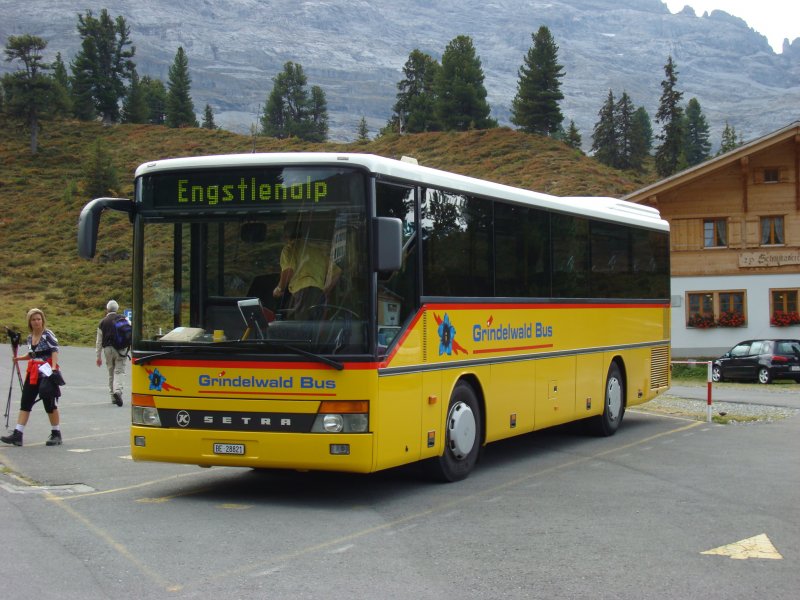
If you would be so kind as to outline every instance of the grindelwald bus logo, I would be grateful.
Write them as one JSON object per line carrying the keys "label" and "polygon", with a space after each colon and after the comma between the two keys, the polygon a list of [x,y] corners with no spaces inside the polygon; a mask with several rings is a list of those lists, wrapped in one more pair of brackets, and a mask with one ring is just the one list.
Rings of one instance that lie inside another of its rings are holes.
{"label": "grindelwald bus logo", "polygon": [[188,412],[184,410],[182,410],[177,413],[176,418],[177,425],[184,428],[188,426],[190,422],[190,416]]}

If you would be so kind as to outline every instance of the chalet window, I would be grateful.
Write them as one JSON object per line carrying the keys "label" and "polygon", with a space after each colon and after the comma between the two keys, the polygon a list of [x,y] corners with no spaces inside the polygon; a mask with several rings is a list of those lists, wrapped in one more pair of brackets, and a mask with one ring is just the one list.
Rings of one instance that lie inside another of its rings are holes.
{"label": "chalet window", "polygon": [[740,327],[746,325],[746,318],[745,291],[715,291],[713,292],[687,292],[687,310],[686,321],[687,327],[704,329],[714,327]]}
{"label": "chalet window", "polygon": [[779,182],[780,178],[780,172],[778,168],[765,168],[763,171],[763,183],[775,183]]}
{"label": "chalet window", "polygon": [[769,217],[761,217],[761,236],[760,241],[761,245],[780,245],[784,244],[784,216],[771,216]]}
{"label": "chalet window", "polygon": [[770,322],[772,326],[786,326],[800,324],[800,314],[798,314],[798,297],[800,289],[770,289]]}
{"label": "chalet window", "polygon": [[724,219],[709,219],[704,221],[704,248],[727,247],[727,221]]}

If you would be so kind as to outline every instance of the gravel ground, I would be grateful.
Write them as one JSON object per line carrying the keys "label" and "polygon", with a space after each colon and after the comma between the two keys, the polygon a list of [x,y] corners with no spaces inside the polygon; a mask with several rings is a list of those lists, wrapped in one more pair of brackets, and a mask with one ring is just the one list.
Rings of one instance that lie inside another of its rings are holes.
{"label": "gravel ground", "polygon": [[[794,416],[800,411],[791,408],[753,404],[722,402],[715,401],[712,406],[712,420],[719,423],[742,424],[764,422],[770,422]],[[707,420],[707,405],[705,401],[680,398],[668,394],[664,394],[654,399],[630,410],[657,413],[698,420]]]}

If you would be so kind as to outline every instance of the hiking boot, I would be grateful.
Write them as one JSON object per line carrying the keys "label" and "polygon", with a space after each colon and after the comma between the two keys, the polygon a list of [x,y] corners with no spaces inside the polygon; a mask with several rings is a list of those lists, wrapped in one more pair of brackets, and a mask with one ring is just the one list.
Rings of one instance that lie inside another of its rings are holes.
{"label": "hiking boot", "polygon": [[23,433],[16,429],[9,435],[0,437],[0,441],[8,444],[12,444],[16,446],[23,446]]}
{"label": "hiking boot", "polygon": [[55,431],[55,430],[51,432],[51,435],[46,442],[46,446],[54,446],[62,444],[62,439],[60,431]]}
{"label": "hiking boot", "polygon": [[112,402],[116,405],[120,407],[123,406],[123,402],[121,394],[117,392],[114,392]]}

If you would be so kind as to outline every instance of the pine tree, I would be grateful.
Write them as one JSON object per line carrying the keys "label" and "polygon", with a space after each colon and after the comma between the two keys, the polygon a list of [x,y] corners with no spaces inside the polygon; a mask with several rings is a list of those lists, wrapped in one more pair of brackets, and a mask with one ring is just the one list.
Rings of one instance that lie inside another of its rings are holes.
{"label": "pine tree", "polygon": [[204,111],[203,121],[201,127],[207,129],[213,130],[217,128],[214,121],[214,117],[212,108],[210,104],[206,104]]}
{"label": "pine tree", "polygon": [[655,161],[656,170],[661,177],[667,177],[678,171],[682,162],[682,152],[684,145],[683,110],[680,105],[683,94],[676,89],[677,79],[677,69],[670,55],[664,68],[665,78],[661,83],[662,93],[658,110],[656,114],[656,122],[662,126],[662,130],[658,137],[661,142],[656,150]]}
{"label": "pine tree", "polygon": [[608,166],[615,166],[618,161],[617,137],[615,115],[615,102],[612,90],[609,90],[607,98],[603,105],[598,113],[599,119],[595,125],[593,130],[591,150],[594,154],[595,159]]}
{"label": "pine tree", "polygon": [[455,38],[447,45],[442,57],[441,68],[437,73],[434,85],[436,100],[436,117],[444,130],[465,131],[471,129],[485,129],[497,126],[497,122],[490,118],[490,107],[486,100],[487,93],[483,83],[484,77],[480,60],[477,56],[471,38],[463,35]]}
{"label": "pine tree", "polygon": [[102,8],[99,18],[95,18],[91,10],[87,10],[86,14],[78,16],[78,31],[82,40],[81,49],[72,61],[73,83],[73,98],[76,114],[79,118],[91,118],[93,111],[101,115],[104,123],[118,122],[120,116],[119,101],[124,97],[126,90],[125,82],[130,79],[134,66],[132,59],[135,53],[135,47],[131,46],[129,27],[122,16],[112,19],[107,10]]}
{"label": "pine tree", "polygon": [[630,145],[630,156],[631,168],[641,171],[643,168],[645,159],[650,153],[652,146],[652,128],[649,115],[644,107],[640,107],[634,112],[631,132]]}
{"label": "pine tree", "polygon": [[570,120],[570,123],[567,131],[564,137],[564,142],[570,147],[577,150],[581,150],[582,138],[575,124],[574,120]]}
{"label": "pine tree", "polygon": [[179,46],[172,65],[169,70],[167,87],[166,122],[167,126],[172,128],[183,127],[199,127],[190,93],[191,81],[188,70],[188,59],[183,48]]}
{"label": "pine tree", "polygon": [[328,121],[327,102],[324,92],[320,86],[312,86],[307,113],[308,117],[308,121],[307,133],[303,139],[315,142],[326,142],[328,134]]}
{"label": "pine tree", "polygon": [[167,91],[162,81],[145,75],[141,79],[140,86],[143,91],[148,113],[147,122],[152,124],[163,125],[166,121]]}
{"label": "pine tree", "polygon": [[147,123],[149,119],[149,109],[145,91],[142,86],[137,72],[134,70],[132,74],[130,86],[123,102],[121,118],[123,123]]}
{"label": "pine tree", "polygon": [[84,188],[87,195],[92,198],[116,195],[119,188],[119,181],[117,171],[113,163],[108,147],[98,138],[92,145],[90,153],[84,164]]}
{"label": "pine tree", "polygon": [[553,136],[558,132],[564,119],[558,104],[564,97],[560,90],[560,79],[564,76],[563,65],[558,63],[558,48],[547,26],[541,26],[536,34],[532,34],[533,45],[529,50],[518,72],[519,76],[516,95],[512,102],[511,121],[525,132]]}
{"label": "pine tree", "polygon": [[307,82],[302,66],[290,61],[284,64],[284,70],[273,78],[273,88],[267,100],[262,118],[262,130],[264,135],[281,139],[299,135],[302,131],[302,125],[305,120],[308,101],[308,95],[305,89]]}
{"label": "pine tree", "polygon": [[284,70],[273,78],[273,89],[269,95],[261,118],[262,134],[269,137],[283,138],[294,137],[310,141],[326,141],[328,132],[328,121],[327,104],[324,92],[319,86],[312,86],[310,98],[306,89],[307,79],[301,64],[288,61],[284,66]]}
{"label": "pine tree", "polygon": [[726,121],[725,123],[725,127],[722,133],[720,148],[717,154],[718,156],[735,149],[742,144],[741,139],[737,139],[737,135],[734,127],[732,126]]}
{"label": "pine tree", "polygon": [[685,143],[684,154],[686,158],[687,166],[693,166],[702,163],[710,158],[711,144],[709,140],[709,127],[706,119],[702,112],[699,101],[695,98],[691,98],[688,103],[685,112]]}
{"label": "pine tree", "polygon": [[57,52],[55,61],[52,66],[53,74],[53,79],[56,85],[54,92],[60,99],[57,103],[58,106],[54,107],[59,114],[71,114],[72,110],[71,91],[71,82],[60,52]]}
{"label": "pine tree", "polygon": [[397,83],[398,92],[392,115],[387,125],[399,133],[415,133],[440,130],[435,115],[435,83],[436,75],[440,68],[440,64],[427,54],[415,49],[410,54],[403,68],[404,79]]}
{"label": "pine tree", "polygon": [[2,79],[5,112],[14,118],[22,120],[30,132],[30,148],[32,155],[38,152],[38,137],[41,120],[59,111],[59,102],[58,85],[52,77],[44,72],[51,68],[42,61],[42,53],[48,44],[42,38],[28,34],[19,36],[9,36],[5,49],[6,59],[10,61],[19,60],[22,64],[22,69],[15,72],[4,75]]}
{"label": "pine tree", "polygon": [[622,95],[616,103],[614,107],[614,113],[617,156],[615,167],[619,169],[629,169],[633,167],[633,152],[632,147],[633,125],[634,106],[626,91]]}
{"label": "pine tree", "polygon": [[369,132],[366,120],[364,116],[362,116],[359,122],[357,130],[357,142],[365,142],[369,141]]}

